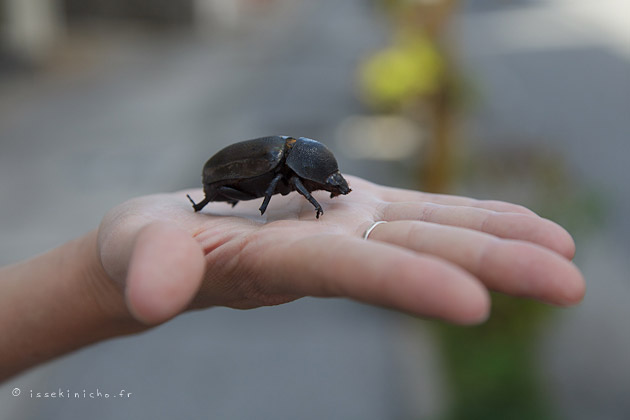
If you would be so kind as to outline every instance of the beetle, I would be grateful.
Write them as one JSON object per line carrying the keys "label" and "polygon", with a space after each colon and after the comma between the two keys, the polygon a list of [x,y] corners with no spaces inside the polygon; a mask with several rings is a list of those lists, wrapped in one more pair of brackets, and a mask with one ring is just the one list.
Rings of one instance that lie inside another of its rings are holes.
{"label": "beetle", "polygon": [[307,199],[316,209],[316,219],[323,213],[322,207],[310,193],[317,190],[325,190],[331,192],[330,197],[347,194],[351,191],[346,180],[340,173],[336,159],[330,150],[323,144],[315,140],[303,137],[296,138],[288,136],[268,136],[240,142],[230,145],[219,151],[206,162],[203,169],[202,178],[205,197],[201,202],[195,203],[191,197],[187,196],[193,206],[194,211],[198,213],[207,203],[215,201],[223,201],[235,206],[240,200],[249,200],[264,197],[260,210],[262,216],[265,212],[272,196],[279,193],[283,195],[296,191]]}

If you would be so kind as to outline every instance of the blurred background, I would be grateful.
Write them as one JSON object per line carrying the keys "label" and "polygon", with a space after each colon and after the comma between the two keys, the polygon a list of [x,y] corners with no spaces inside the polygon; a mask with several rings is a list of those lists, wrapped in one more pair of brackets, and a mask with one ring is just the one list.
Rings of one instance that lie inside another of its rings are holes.
{"label": "blurred background", "polygon": [[[629,327],[630,184],[627,177],[630,152],[630,6],[626,0],[178,0],[0,0],[0,261],[2,265],[30,257],[95,228],[107,210],[133,196],[200,186],[200,172],[205,160],[225,144],[265,135],[283,134],[316,138],[333,148],[343,171],[383,184],[518,202],[567,227],[577,241],[576,262],[586,276],[589,291],[582,306],[562,310],[518,299],[494,295],[493,317],[483,326],[462,329],[348,301],[305,299],[279,307],[239,311],[218,308],[186,315],[142,335],[100,343],[24,373],[0,387],[0,419],[132,418],[293,419],[622,419],[630,418],[630,331]],[[127,399],[33,399],[28,393],[59,391],[133,394]],[[21,397],[10,396],[14,387],[22,389]]]}

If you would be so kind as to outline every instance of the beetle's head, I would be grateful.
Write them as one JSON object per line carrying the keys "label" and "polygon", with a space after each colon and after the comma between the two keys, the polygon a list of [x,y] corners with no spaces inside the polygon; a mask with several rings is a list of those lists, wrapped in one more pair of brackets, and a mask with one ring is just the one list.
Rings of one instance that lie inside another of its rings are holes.
{"label": "beetle's head", "polygon": [[326,180],[326,185],[331,188],[327,188],[331,193],[331,198],[341,194],[342,195],[347,194],[352,191],[349,187],[347,182],[340,172],[336,171],[329,176]]}

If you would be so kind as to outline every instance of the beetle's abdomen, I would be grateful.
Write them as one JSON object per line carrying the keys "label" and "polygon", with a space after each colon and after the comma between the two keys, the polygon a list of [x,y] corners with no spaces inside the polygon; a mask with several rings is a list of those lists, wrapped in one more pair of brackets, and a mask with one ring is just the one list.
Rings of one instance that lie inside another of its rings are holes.
{"label": "beetle's abdomen", "polygon": [[238,179],[257,177],[274,170],[283,159],[285,151],[285,147],[286,139],[280,136],[272,136],[239,142],[226,147],[218,152],[208,160],[204,167],[203,174],[203,183],[206,185],[217,182]]}

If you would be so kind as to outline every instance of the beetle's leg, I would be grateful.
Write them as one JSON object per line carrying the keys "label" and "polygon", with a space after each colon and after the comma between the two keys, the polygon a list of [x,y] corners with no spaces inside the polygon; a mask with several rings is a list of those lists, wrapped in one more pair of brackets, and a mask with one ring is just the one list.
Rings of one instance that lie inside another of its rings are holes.
{"label": "beetle's leg", "polygon": [[265,197],[263,202],[260,208],[259,209],[261,213],[261,215],[264,214],[273,194],[275,193],[275,190],[278,183],[282,178],[284,176],[281,174],[277,174],[272,180],[267,188],[265,192]]}
{"label": "beetle's leg", "polygon": [[191,195],[187,195],[188,198],[193,205],[193,208],[195,212],[199,212],[203,207],[211,201],[207,196],[201,202],[197,203],[196,204],[190,196]]}
{"label": "beetle's leg", "polygon": [[301,181],[297,176],[293,176],[290,180],[291,184],[295,187],[297,191],[307,199],[316,209],[316,218],[319,218],[319,215],[324,213],[320,205],[310,193],[306,188]]}

